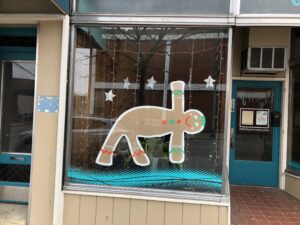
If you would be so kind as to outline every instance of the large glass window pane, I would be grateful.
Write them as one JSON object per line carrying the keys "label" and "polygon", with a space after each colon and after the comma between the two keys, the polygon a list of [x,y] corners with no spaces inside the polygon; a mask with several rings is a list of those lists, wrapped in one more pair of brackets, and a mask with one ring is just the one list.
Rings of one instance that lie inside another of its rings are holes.
{"label": "large glass window pane", "polygon": [[35,62],[18,62],[3,62],[2,93],[2,121],[1,152],[27,153],[31,153],[32,137],[33,112],[34,94],[35,72]]}
{"label": "large glass window pane", "polygon": [[76,3],[77,8],[76,11],[80,13],[118,14],[156,14],[183,15],[192,14],[196,15],[203,14],[229,14],[230,4],[230,0],[187,0],[183,1],[179,0],[153,0],[151,1],[145,0],[83,0],[77,0]]}
{"label": "large glass window pane", "polygon": [[283,0],[285,1],[279,0],[275,0],[277,1],[271,0],[250,0],[252,1],[246,0],[241,0],[240,5],[240,13],[243,14],[297,14],[299,13],[299,9],[297,6],[297,2],[295,1]]}
{"label": "large glass window pane", "polygon": [[294,68],[292,72],[291,89],[290,107],[289,124],[289,139],[288,144],[289,142],[288,155],[288,168],[298,172],[300,173],[300,103],[300,69],[298,68]]}
{"label": "large glass window pane", "polygon": [[236,107],[237,112],[236,124],[238,124],[236,132],[235,160],[239,160],[264,161],[272,161],[272,142],[273,130],[270,123],[271,112],[273,111],[274,105],[274,94],[272,89],[264,88],[239,88],[237,94]]}
{"label": "large glass window pane", "polygon": [[[116,186],[125,188],[129,187],[221,193],[222,185],[222,167],[224,143],[224,126],[226,79],[227,30],[219,29],[152,27],[78,27],[74,55],[74,82],[71,94],[72,107],[69,111],[68,149],[69,153],[66,169],[66,185],[83,184],[106,187]],[[195,111],[184,112],[190,109]]]}

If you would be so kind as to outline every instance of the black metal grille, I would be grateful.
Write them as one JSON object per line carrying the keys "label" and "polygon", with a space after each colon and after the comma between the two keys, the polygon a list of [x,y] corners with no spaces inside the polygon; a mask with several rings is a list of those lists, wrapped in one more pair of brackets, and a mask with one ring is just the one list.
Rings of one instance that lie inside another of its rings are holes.
{"label": "black metal grille", "polygon": [[0,181],[13,182],[20,182],[29,183],[30,179],[30,165],[17,165],[5,164],[1,164],[0,167]]}
{"label": "black metal grille", "polygon": [[36,38],[34,37],[15,37],[1,36],[0,39],[0,46],[11,46],[16,47],[14,46],[31,47],[36,47]]}

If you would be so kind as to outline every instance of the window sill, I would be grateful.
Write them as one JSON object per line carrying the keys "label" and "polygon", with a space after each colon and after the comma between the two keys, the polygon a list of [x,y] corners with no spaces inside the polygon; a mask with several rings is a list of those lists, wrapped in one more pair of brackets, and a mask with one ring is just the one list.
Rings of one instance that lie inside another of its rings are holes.
{"label": "window sill", "polygon": [[171,202],[182,203],[199,204],[208,205],[229,206],[230,204],[229,195],[216,194],[210,193],[197,193],[193,192],[171,191],[157,190],[153,191],[153,189],[129,188],[128,189],[123,187],[121,188],[116,187],[112,188],[103,187],[99,186],[95,187],[76,185],[73,184],[64,186],[63,194],[66,194],[96,196],[106,197],[125,198],[144,200],[162,201]]}
{"label": "window sill", "polygon": [[300,172],[298,171],[297,171],[287,168],[285,172],[285,174],[296,178],[300,179]]}

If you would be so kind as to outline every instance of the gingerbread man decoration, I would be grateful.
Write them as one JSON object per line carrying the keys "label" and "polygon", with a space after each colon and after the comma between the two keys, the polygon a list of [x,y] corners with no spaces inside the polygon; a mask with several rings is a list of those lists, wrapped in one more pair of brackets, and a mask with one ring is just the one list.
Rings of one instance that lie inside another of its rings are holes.
{"label": "gingerbread man decoration", "polygon": [[184,89],[185,83],[182,81],[175,81],[170,83],[172,94],[172,109],[154,106],[141,106],[130,109],[121,114],[111,129],[96,159],[96,163],[105,166],[111,166],[113,162],[113,155],[117,145],[121,138],[125,137],[128,143],[131,154],[136,165],[142,166],[146,166],[150,164],[150,161],[146,153],[140,143],[137,137],[144,137],[148,138],[155,137],[161,137],[169,134],[171,135],[169,145],[169,160],[173,163],[183,163],[185,157],[184,150],[185,146],[184,141],[184,133],[192,134],[196,134],[202,131],[205,125],[205,117],[199,110],[191,109],[184,111]]}

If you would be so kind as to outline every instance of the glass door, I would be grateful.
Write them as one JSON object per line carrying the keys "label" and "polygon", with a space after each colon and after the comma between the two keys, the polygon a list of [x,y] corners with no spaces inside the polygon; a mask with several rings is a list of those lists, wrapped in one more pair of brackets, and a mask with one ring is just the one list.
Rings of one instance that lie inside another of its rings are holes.
{"label": "glass door", "polygon": [[232,139],[230,157],[230,182],[233,184],[255,185],[262,186],[278,186],[279,145],[280,133],[281,88],[280,82],[262,82],[236,81],[233,85],[233,99],[232,120],[231,127]]}
{"label": "glass door", "polygon": [[[1,180],[0,184],[7,189],[16,189],[16,187],[28,187],[30,180],[30,170],[31,158],[33,118],[34,93],[35,75],[35,61],[6,61],[2,63],[1,90],[1,129],[0,144],[1,148],[0,159],[0,174]],[[14,197],[5,196],[1,196],[1,200],[18,201],[26,201],[27,197],[27,191],[19,191],[24,195],[17,197],[20,199],[14,199]]]}
{"label": "glass door", "polygon": [[34,99],[35,81],[35,67],[36,45],[36,28],[0,28],[0,202],[27,203],[29,195],[31,160]]}

